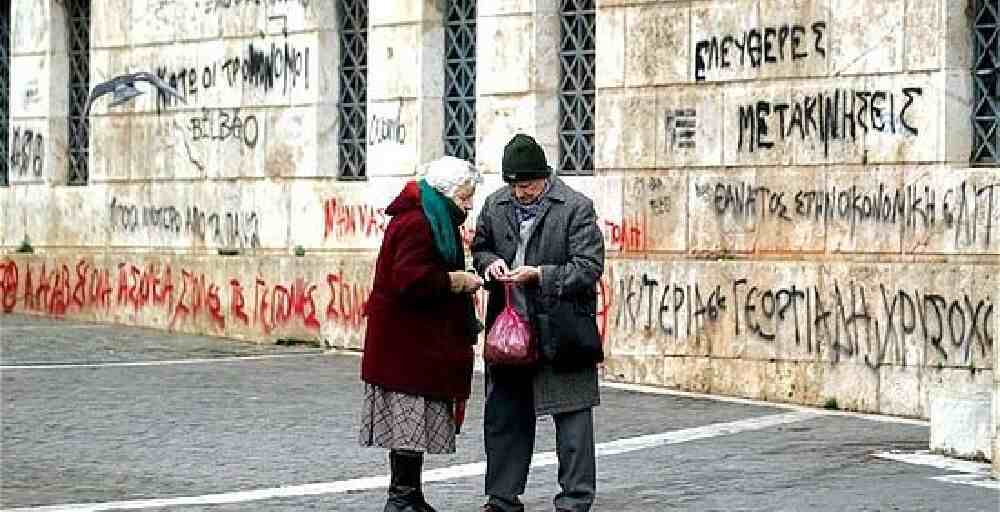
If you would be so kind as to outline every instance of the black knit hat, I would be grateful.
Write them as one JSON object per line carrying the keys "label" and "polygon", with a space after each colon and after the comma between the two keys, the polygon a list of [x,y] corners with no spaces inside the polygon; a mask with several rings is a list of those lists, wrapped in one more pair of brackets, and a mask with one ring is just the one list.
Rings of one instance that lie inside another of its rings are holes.
{"label": "black knit hat", "polygon": [[551,175],[552,169],[547,163],[543,150],[532,137],[519,133],[514,136],[505,147],[502,160],[502,177],[505,182],[512,182],[529,180],[547,177]]}

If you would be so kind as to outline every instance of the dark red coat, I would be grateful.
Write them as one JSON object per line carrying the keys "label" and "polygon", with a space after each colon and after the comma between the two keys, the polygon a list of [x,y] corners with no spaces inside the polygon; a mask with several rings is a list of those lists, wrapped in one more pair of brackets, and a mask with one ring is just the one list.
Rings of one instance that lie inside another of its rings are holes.
{"label": "dark red coat", "polygon": [[385,211],[392,217],[387,227],[376,264],[373,288],[367,304],[367,326],[362,363],[362,379],[390,390],[425,396],[450,399],[467,398],[470,394],[475,337],[470,335],[466,320],[468,295],[451,293],[447,265],[435,247],[430,226],[422,209],[417,184],[411,181]]}

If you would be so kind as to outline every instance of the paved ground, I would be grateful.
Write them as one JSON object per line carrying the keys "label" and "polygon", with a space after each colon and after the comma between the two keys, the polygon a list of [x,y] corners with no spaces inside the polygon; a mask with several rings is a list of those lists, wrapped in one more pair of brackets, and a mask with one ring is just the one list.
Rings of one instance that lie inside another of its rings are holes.
{"label": "paved ground", "polygon": [[[0,508],[38,510],[379,511],[384,503],[386,464],[384,452],[357,447],[355,429],[360,388],[357,355],[324,353],[308,348],[251,345],[229,340],[175,335],[157,331],[0,315],[0,348],[2,445],[0,449]],[[680,510],[703,511],[1000,511],[1000,487],[981,476],[985,464],[955,464],[949,469],[885,459],[876,455],[895,450],[908,461],[928,445],[928,427],[920,422],[893,422],[816,410],[604,387],[596,414],[599,449],[599,497],[594,510],[619,512]],[[440,511],[474,511],[482,502],[481,376],[477,376],[469,416],[456,455],[428,457],[425,492]],[[550,421],[541,421],[526,501],[528,511],[549,511],[557,483],[551,455],[555,435]]]}

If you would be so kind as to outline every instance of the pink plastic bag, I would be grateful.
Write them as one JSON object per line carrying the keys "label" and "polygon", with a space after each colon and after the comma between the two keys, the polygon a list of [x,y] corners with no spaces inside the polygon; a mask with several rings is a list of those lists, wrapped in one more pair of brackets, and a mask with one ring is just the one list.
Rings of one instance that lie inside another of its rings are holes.
{"label": "pink plastic bag", "polygon": [[514,307],[511,300],[511,291],[514,283],[505,283],[506,306],[495,321],[486,339],[484,349],[484,358],[487,363],[492,365],[513,366],[526,366],[535,364],[538,357],[531,326],[517,311]]}

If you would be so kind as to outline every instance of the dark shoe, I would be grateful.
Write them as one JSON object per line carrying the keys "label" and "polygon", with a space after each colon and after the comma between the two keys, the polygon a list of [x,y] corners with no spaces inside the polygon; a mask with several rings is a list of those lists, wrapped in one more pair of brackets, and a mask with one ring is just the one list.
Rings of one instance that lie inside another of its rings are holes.
{"label": "dark shoe", "polygon": [[423,457],[423,453],[409,450],[390,450],[390,460],[391,476],[388,497],[384,512],[437,512],[424,499],[421,487],[421,477]]}
{"label": "dark shoe", "polygon": [[486,503],[488,504],[485,504],[481,507],[480,512],[502,512],[501,509],[494,505],[490,503]]}

